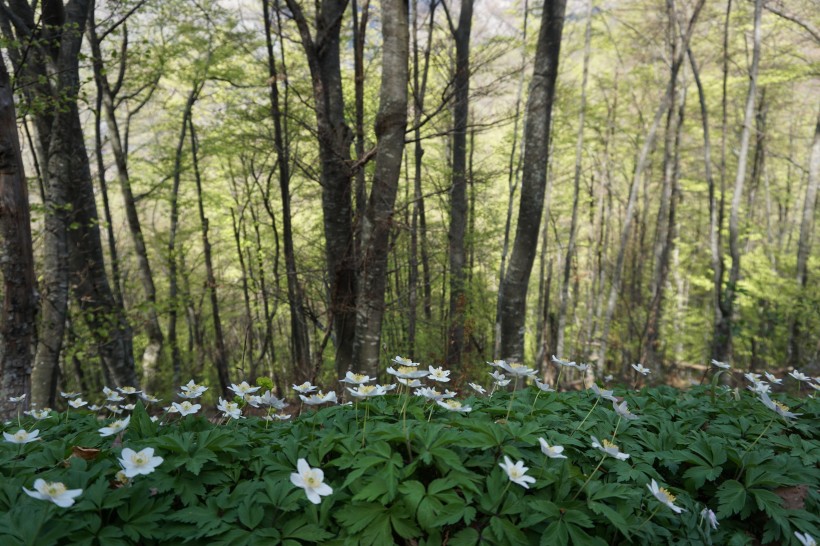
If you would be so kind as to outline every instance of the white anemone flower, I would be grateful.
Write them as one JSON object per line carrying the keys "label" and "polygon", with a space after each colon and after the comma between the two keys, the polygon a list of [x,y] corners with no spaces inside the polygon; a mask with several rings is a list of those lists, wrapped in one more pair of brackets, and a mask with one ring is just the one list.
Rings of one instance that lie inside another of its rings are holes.
{"label": "white anemone flower", "polygon": [[627,460],[631,455],[624,453],[622,453],[617,445],[605,439],[601,443],[595,436],[591,436],[592,442],[592,447],[599,450],[607,455],[614,457],[619,460]]}
{"label": "white anemone flower", "polygon": [[151,473],[162,463],[164,459],[158,456],[154,456],[154,448],[148,447],[136,453],[133,449],[127,448],[123,448],[119,461],[123,469],[125,477],[129,478],[133,478],[138,475],[147,475]]}
{"label": "white anemone flower", "polygon": [[665,488],[659,487],[656,481],[652,479],[650,484],[646,485],[655,498],[660,502],[665,505],[678,514],[685,511],[685,509],[675,505],[676,496],[672,494]]}
{"label": "white anemone flower", "polygon": [[324,475],[322,470],[318,468],[311,468],[303,457],[297,461],[297,473],[291,473],[290,478],[292,483],[296,486],[304,489],[308,500],[314,504],[321,504],[321,496],[326,496],[333,493],[333,489],[328,485],[324,483]]}
{"label": "white anemone flower", "polygon": [[181,416],[185,416],[197,413],[202,406],[199,404],[192,404],[187,400],[180,403],[172,402],[172,407],[176,409],[176,410]]}
{"label": "white anemone flower", "polygon": [[104,386],[102,390],[104,395],[107,397],[113,395],[111,394],[115,394],[116,391],[106,386]]}
{"label": "white anemone flower", "polygon": [[496,368],[500,367],[502,363],[506,363],[506,361],[502,360],[493,360],[492,362],[488,361],[486,363],[491,366]]}
{"label": "white anemone flower", "polygon": [[72,399],[77,397],[81,395],[81,393],[79,392],[64,392],[60,391],[60,396],[67,399]]}
{"label": "white anemone flower", "polygon": [[727,363],[719,361],[712,359],[711,362],[712,365],[721,369],[725,369],[727,370],[731,368],[731,366]]}
{"label": "white anemone flower", "polygon": [[113,404],[109,404],[104,407],[108,410],[108,411],[114,414],[119,415],[119,414],[123,413],[123,409],[122,409],[117,406]]}
{"label": "white anemone flower", "polygon": [[503,387],[509,384],[512,380],[506,378],[505,374],[496,371],[489,374],[493,377],[495,384],[500,387]]}
{"label": "white anemone flower", "polygon": [[760,401],[767,407],[785,419],[794,419],[803,414],[797,414],[790,412],[790,408],[781,402],[771,400],[767,393],[761,392],[759,396]]}
{"label": "white anemone flower", "polygon": [[462,403],[458,401],[450,399],[444,400],[436,400],[436,403],[440,406],[450,411],[461,413],[467,413],[472,411],[472,407],[462,405]]}
{"label": "white anemone flower", "polygon": [[638,416],[630,412],[627,406],[627,402],[623,401],[622,403],[613,402],[613,409],[622,419],[629,420],[634,420],[639,418]]}
{"label": "white anemone flower", "polygon": [[106,401],[115,403],[120,402],[125,400],[125,398],[118,393],[114,392],[107,396]]}
{"label": "white anemone flower", "polygon": [[219,396],[219,402],[217,408],[222,412],[224,416],[234,419],[241,419],[241,410],[236,402],[224,400]]}
{"label": "white anemone flower", "polygon": [[288,404],[274,395],[268,389],[260,398],[261,403],[274,409],[279,410],[283,409],[288,406]]}
{"label": "white anemone flower", "polygon": [[637,364],[632,364],[632,368],[636,370],[639,373],[645,376],[652,372],[651,371],[650,369],[646,368],[641,364],[639,363],[635,363]]}
{"label": "white anemone flower", "polygon": [[511,482],[518,484],[527,489],[529,489],[528,483],[535,483],[535,477],[525,475],[529,467],[524,466],[524,461],[519,461],[513,464],[513,463],[509,457],[505,455],[504,458],[504,463],[499,463],[499,466],[504,470]]}
{"label": "white anemone flower", "polygon": [[346,374],[344,379],[339,381],[351,385],[361,385],[375,380],[377,378],[368,375],[356,373],[349,371]]}
{"label": "white anemone flower", "polygon": [[309,382],[305,382],[297,386],[296,384],[292,386],[294,390],[301,394],[306,394],[315,391],[318,387],[313,385]]}
{"label": "white anemone flower", "polygon": [[469,386],[478,393],[483,395],[486,394],[486,390],[480,385],[475,383],[468,383]]}
{"label": "white anemone flower", "polygon": [[390,374],[396,376],[397,378],[410,379],[419,379],[427,376],[430,372],[427,370],[420,370],[413,366],[399,366],[397,370],[390,366],[386,371]]}
{"label": "white anemone flower", "polygon": [[262,387],[253,387],[246,382],[247,381],[242,381],[239,385],[231,384],[232,385],[228,388],[239,396],[243,397],[247,395],[252,394],[259,390]]}
{"label": "white anemone flower", "polygon": [[410,388],[417,388],[422,386],[421,380],[415,379],[409,379],[397,376],[396,379],[398,382]]}
{"label": "white anemone flower", "polygon": [[603,376],[603,380],[606,384],[607,383],[611,382],[614,378],[615,377],[611,374],[610,374]]}
{"label": "white anemone flower", "polygon": [[41,410],[33,409],[29,411],[24,411],[23,413],[32,417],[37,420],[42,420],[51,417],[51,409],[47,407]]}
{"label": "white anemone flower", "polygon": [[712,529],[716,529],[719,525],[715,512],[705,506],[704,508],[700,513],[702,520],[707,520]]}
{"label": "white anemone flower", "polygon": [[335,391],[331,391],[326,394],[320,391],[318,393],[307,396],[300,394],[300,397],[305,404],[312,405],[319,405],[327,403],[337,403],[337,397]]}
{"label": "white anemone flower", "polygon": [[143,393],[139,396],[143,401],[149,404],[153,404],[158,403],[162,400],[154,396],[149,394]]}
{"label": "white anemone flower", "polygon": [[803,546],[818,546],[816,541],[807,531],[804,535],[796,531],[794,533],[795,536],[800,542]]}
{"label": "white anemone flower", "polygon": [[26,394],[22,394],[22,395],[15,397],[10,397],[9,400],[12,403],[18,404],[25,400],[26,396]]}
{"label": "white anemone flower", "polygon": [[764,374],[768,381],[773,384],[782,384],[783,380],[768,372],[764,372]]}
{"label": "white anemone flower", "polygon": [[68,405],[75,409],[78,409],[88,404],[89,403],[81,398],[76,398],[68,401]]}
{"label": "white anemone flower", "polygon": [[530,377],[537,374],[537,370],[528,367],[523,364],[519,363],[509,363],[502,361],[499,367],[512,375],[516,377]]}
{"label": "white anemone flower", "polygon": [[178,395],[181,397],[191,399],[197,398],[201,396],[209,388],[202,385],[196,384],[192,379],[185,385],[180,387],[182,392]]}
{"label": "white anemone flower", "polygon": [[592,390],[596,397],[616,403],[617,401],[613,394],[615,392],[612,390],[605,390],[598,387],[596,383],[592,383],[590,389]]}
{"label": "white anemone flower", "polygon": [[426,377],[430,380],[441,382],[449,382],[450,380],[449,376],[451,372],[443,369],[443,367],[437,367],[429,366],[429,375]]}
{"label": "white anemone flower", "polygon": [[805,382],[809,382],[813,379],[810,376],[806,375],[801,372],[797,370],[793,370],[795,371],[789,373],[788,375],[795,379],[799,381]]}
{"label": "white anemone flower", "polygon": [[364,385],[360,384],[355,388],[348,387],[347,390],[356,398],[367,398],[385,395],[388,389],[380,385]]}
{"label": "white anemone flower", "polygon": [[543,382],[536,378],[535,381],[536,385],[540,391],[545,392],[555,392],[555,391],[551,386],[549,383]]}
{"label": "white anemone flower", "polygon": [[142,394],[143,391],[137,390],[135,387],[131,386],[125,386],[123,387],[117,387],[117,390],[121,393],[127,395],[135,395]]}
{"label": "white anemone flower", "polygon": [[758,394],[771,392],[770,386],[767,382],[763,381],[758,381],[751,386],[747,386],[747,389]]}
{"label": "white anemone flower", "polygon": [[559,459],[566,459],[567,457],[561,453],[565,450],[563,446],[550,446],[547,441],[543,438],[539,438],[542,453],[550,458]]}
{"label": "white anemone flower", "polygon": [[756,373],[748,372],[750,373],[745,373],[744,376],[748,381],[752,383],[756,383],[760,381],[761,375]]}
{"label": "white anemone flower", "polygon": [[122,405],[120,407],[121,409],[127,411],[133,411],[135,408],[135,404],[131,403],[132,404],[128,404]]}
{"label": "white anemone flower", "polygon": [[34,441],[38,439],[39,431],[38,429],[28,432],[23,429],[19,429],[16,433],[12,434],[5,432],[2,434],[7,442],[18,444],[25,444]]}
{"label": "white anemone flower", "polygon": [[573,361],[569,361],[563,360],[559,358],[554,355],[552,355],[551,360],[553,363],[559,366],[566,367],[575,367],[576,363]]}
{"label": "white anemone flower", "polygon": [[130,422],[130,416],[129,416],[122,420],[117,420],[113,422],[107,426],[99,429],[100,435],[103,437],[109,436],[124,431],[128,426]]}
{"label": "white anemone flower", "polygon": [[22,488],[25,493],[34,498],[42,500],[47,500],[52,502],[58,506],[64,508],[72,506],[75,502],[75,498],[82,494],[82,489],[77,489],[69,490],[62,482],[47,482],[43,479],[37,479],[34,483],[34,491],[29,490],[24,487]]}
{"label": "white anemone flower", "polygon": [[399,366],[404,366],[415,367],[419,366],[419,363],[412,362],[412,360],[397,355],[391,361]]}
{"label": "white anemone flower", "polygon": [[267,421],[282,421],[291,419],[292,416],[287,414],[273,414],[265,416],[262,418]]}

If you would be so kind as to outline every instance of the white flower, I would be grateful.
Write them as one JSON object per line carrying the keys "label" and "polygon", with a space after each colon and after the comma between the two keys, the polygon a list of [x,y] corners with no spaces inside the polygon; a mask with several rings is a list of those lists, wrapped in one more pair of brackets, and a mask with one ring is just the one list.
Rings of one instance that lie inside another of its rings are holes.
{"label": "white flower", "polygon": [[475,383],[468,383],[469,386],[474,390],[480,394],[486,394],[486,391],[482,386]]}
{"label": "white flower", "polygon": [[711,364],[716,367],[723,369],[730,369],[731,367],[730,365],[724,362],[718,361],[712,358],[711,363]]}
{"label": "white flower", "polygon": [[126,399],[118,393],[114,392],[111,393],[111,394],[107,396],[106,401],[111,402],[120,402]]}
{"label": "white flower", "polygon": [[82,489],[68,490],[62,482],[47,482],[41,478],[34,481],[34,487],[35,491],[31,491],[23,487],[25,493],[34,498],[42,500],[48,500],[63,508],[73,506],[75,498],[82,494]]}
{"label": "white flower", "polygon": [[103,408],[95,404],[93,404],[89,406],[88,409],[92,411],[98,411]]}
{"label": "white flower", "polygon": [[559,366],[566,367],[575,367],[576,364],[573,360],[572,362],[563,360],[558,358],[554,355],[552,355],[551,360],[554,363]]}
{"label": "white flower", "polygon": [[127,478],[133,478],[138,475],[147,475],[151,473],[162,463],[164,459],[158,456],[154,456],[154,449],[149,447],[137,452],[129,448],[123,448],[119,461]]}
{"label": "white flower", "polygon": [[607,455],[617,458],[619,460],[627,460],[631,455],[624,453],[622,453],[617,445],[605,439],[604,439],[602,444],[595,436],[591,436],[592,442],[592,447],[593,447],[598,449]]}
{"label": "white flower", "polygon": [[300,385],[293,385],[293,389],[297,391],[298,393],[303,394],[311,393],[317,389],[317,387],[312,385],[310,382],[305,382]]}
{"label": "white flower", "polygon": [[341,382],[353,385],[361,385],[368,382],[372,381],[376,379],[375,377],[372,378],[368,375],[356,373],[349,371],[346,374],[344,379],[340,380]]}
{"label": "white flower", "polygon": [[117,387],[117,391],[118,389],[122,394],[129,395],[133,395],[142,394],[142,391],[138,390],[135,387],[131,386],[126,386],[122,387]]}
{"label": "white flower", "polygon": [[105,427],[99,429],[101,436],[104,437],[119,433],[125,430],[128,426],[130,422],[130,416],[122,420],[118,420]]}
{"label": "white flower", "polygon": [[502,363],[506,363],[505,362],[504,360],[495,360],[491,362],[485,362],[489,365],[493,367],[500,367]]}
{"label": "white flower", "polygon": [[47,407],[41,410],[33,409],[29,411],[24,411],[23,413],[32,417],[37,420],[42,420],[51,417],[51,409]]}
{"label": "white flower", "polygon": [[102,390],[103,390],[103,394],[107,397],[113,395],[111,394],[115,394],[115,392],[114,390],[109,388],[106,386],[104,386]]}
{"label": "white flower", "polygon": [[496,371],[489,374],[493,377],[494,381],[497,386],[501,387],[505,386],[509,384],[511,380],[506,378],[505,374]]}
{"label": "white flower", "polygon": [[748,381],[752,383],[756,383],[760,380],[761,376],[760,374],[750,372],[745,374],[744,375],[744,376]]}
{"label": "white flower", "polygon": [[73,399],[69,400],[68,405],[75,409],[78,409],[88,404],[89,403],[81,398],[75,398],[77,399]]}
{"label": "white flower", "polygon": [[606,375],[605,375],[603,379],[604,382],[607,383],[611,382],[613,380],[614,376],[610,374]]}
{"label": "white flower", "polygon": [[391,361],[400,366],[406,366],[415,367],[419,365],[419,363],[416,363],[412,362],[412,360],[404,358],[400,356],[396,356]]}
{"label": "white flower", "polygon": [[768,381],[773,384],[782,384],[782,379],[777,378],[776,376],[768,372],[764,372],[764,374]]}
{"label": "white flower", "polygon": [[181,416],[185,416],[197,413],[201,406],[200,404],[192,404],[187,400],[180,403],[172,402],[172,406]]}
{"label": "white flower", "polygon": [[64,392],[60,391],[60,396],[67,399],[72,399],[77,397],[81,395],[81,393],[79,392]]}
{"label": "white flower", "polygon": [[701,518],[707,520],[712,529],[716,529],[719,525],[716,515],[710,508],[704,507],[704,509],[700,512]]}
{"label": "white flower", "polygon": [[659,487],[656,481],[653,478],[647,486],[656,499],[667,506],[678,514],[686,510],[674,504],[676,497],[670,493],[667,489]]}
{"label": "white flower", "polygon": [[506,473],[511,481],[527,489],[529,488],[528,483],[535,483],[535,478],[525,475],[529,467],[525,467],[523,461],[519,461],[513,464],[509,457],[505,455],[504,457],[505,463],[499,463],[499,465]]}
{"label": "white flower", "polygon": [[817,546],[817,543],[813,537],[808,533],[802,534],[796,531],[794,533],[795,536],[800,542],[803,546]]}
{"label": "white flower", "polygon": [[451,411],[462,413],[467,413],[473,410],[470,406],[464,406],[458,401],[450,399],[446,400],[436,400],[436,403],[440,406]]}
{"label": "white flower", "polygon": [[802,373],[797,370],[793,370],[795,371],[789,373],[788,375],[799,381],[810,382],[812,378],[809,376]]}
{"label": "white flower", "polygon": [[590,369],[590,366],[591,365],[583,363],[585,364],[577,364],[575,367],[577,370],[583,373]]}
{"label": "white flower", "polygon": [[764,392],[760,392],[759,397],[760,401],[767,407],[785,419],[794,419],[803,414],[796,414],[789,411],[789,407],[778,401],[774,401]]}
{"label": "white flower", "polygon": [[279,399],[268,390],[260,398],[260,402],[263,404],[275,409],[276,410],[280,410],[287,406],[288,404],[282,400]]}
{"label": "white flower", "polygon": [[308,500],[314,504],[320,504],[321,500],[321,496],[326,496],[333,493],[333,489],[328,485],[324,483],[324,475],[322,470],[318,468],[312,469],[304,458],[300,458],[297,462],[297,473],[291,473],[290,477],[291,481],[295,486],[303,488],[307,496]]}
{"label": "white flower", "polygon": [[17,444],[25,444],[34,441],[38,439],[39,432],[40,431],[36,429],[29,433],[23,429],[19,429],[16,433],[12,434],[5,432],[3,434],[6,441]]}
{"label": "white flower", "polygon": [[528,367],[522,364],[518,363],[508,363],[504,361],[500,361],[499,367],[516,377],[529,377],[535,375],[537,372],[537,370]]}
{"label": "white flower", "polygon": [[264,420],[269,421],[280,420],[278,421],[286,420],[290,419],[293,416],[286,414],[271,414],[273,415],[268,415],[263,417]]}
{"label": "white flower", "polygon": [[441,367],[437,367],[429,366],[429,374],[427,378],[434,381],[443,382],[449,382],[450,380],[449,376],[451,372],[450,371],[446,371]]}
{"label": "white flower", "polygon": [[427,370],[419,370],[415,367],[411,366],[399,366],[397,370],[392,367],[387,368],[387,373],[403,379],[418,379],[427,376],[430,372]]}
{"label": "white flower", "polygon": [[536,385],[540,391],[547,392],[555,392],[554,390],[549,383],[543,382],[536,378],[535,381]]}
{"label": "white flower", "polygon": [[380,385],[364,385],[360,384],[355,388],[346,388],[355,398],[366,398],[385,395],[388,389]]}
{"label": "white flower", "polygon": [[123,411],[122,409],[113,404],[110,404],[105,406],[105,410],[106,409],[110,412],[118,415],[124,412]]}
{"label": "white flower", "polygon": [[219,402],[216,408],[223,412],[224,416],[234,419],[238,419],[241,418],[241,410],[236,402],[223,400],[220,396],[219,398]]}
{"label": "white flower", "polygon": [[770,393],[770,386],[767,382],[763,381],[759,381],[750,386],[746,388],[751,391],[757,393]]}
{"label": "white flower", "polygon": [[421,387],[422,385],[421,381],[417,379],[409,379],[396,376],[396,378],[399,383],[405,385],[409,388],[414,388]]}
{"label": "white flower", "polygon": [[145,393],[141,393],[140,397],[143,401],[149,404],[159,403],[161,400],[154,396]]}
{"label": "white flower", "polygon": [[637,364],[633,364],[632,367],[634,369],[639,373],[645,376],[649,374],[651,370],[647,368],[645,368],[642,364],[638,363]]}
{"label": "white flower", "polygon": [[395,384],[384,385],[380,385],[376,384],[377,388],[382,388],[385,392],[385,393],[393,390],[397,388]]}
{"label": "white flower", "polygon": [[326,403],[337,403],[337,397],[335,391],[331,391],[325,394],[320,390],[317,394],[312,394],[308,397],[301,394],[299,395],[305,404],[312,405],[320,405]]}
{"label": "white flower", "polygon": [[567,457],[561,453],[565,450],[563,446],[550,446],[544,438],[539,438],[542,453],[550,458],[559,458],[566,459]]}
{"label": "white flower", "polygon": [[262,403],[262,397],[258,395],[246,395],[245,400],[247,404],[257,409]]}
{"label": "white flower", "polygon": [[613,394],[614,390],[603,390],[598,387],[596,383],[592,383],[591,387],[590,387],[593,392],[598,398],[607,400],[616,403],[617,401]]}
{"label": "white flower", "polygon": [[127,411],[133,411],[135,407],[135,404],[131,403],[132,404],[128,404],[122,405],[120,407],[121,409]]}
{"label": "white flower", "polygon": [[632,413],[628,409],[626,400],[619,404],[615,403],[617,402],[613,402],[613,410],[623,419],[629,420],[633,420],[638,419],[638,416]]}
{"label": "white flower", "polygon": [[443,395],[438,391],[434,388],[426,387],[422,387],[415,390],[413,394],[417,396],[423,397],[429,400],[438,400],[443,399]]}
{"label": "white flower", "polygon": [[22,395],[15,397],[10,397],[9,400],[11,403],[15,403],[16,404],[21,402],[26,398],[26,394],[22,394]]}
{"label": "white flower", "polygon": [[253,387],[249,385],[246,381],[242,381],[239,385],[233,384],[228,388],[235,392],[239,396],[243,397],[246,395],[251,394],[259,390],[262,387]]}
{"label": "white flower", "polygon": [[186,385],[180,387],[182,391],[178,396],[185,398],[192,399],[200,397],[203,393],[209,389],[207,387],[197,384],[191,379]]}

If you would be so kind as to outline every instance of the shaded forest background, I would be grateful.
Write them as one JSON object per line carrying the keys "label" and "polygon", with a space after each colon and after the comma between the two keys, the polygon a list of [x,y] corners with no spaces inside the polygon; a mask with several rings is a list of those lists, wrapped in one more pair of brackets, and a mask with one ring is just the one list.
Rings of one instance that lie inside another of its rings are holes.
{"label": "shaded forest background", "polygon": [[0,175],[3,192],[3,400],[26,391],[39,407],[57,404],[56,392],[136,383],[163,397],[192,376],[224,393],[229,383],[269,376],[280,391],[307,379],[331,386],[347,369],[378,373],[395,354],[455,370],[456,384],[484,377],[484,361],[505,357],[540,367],[548,376],[550,355],[592,364],[596,373],[627,377],[636,361],[654,369],[650,380],[660,382],[717,359],[745,369],[816,369],[820,350],[820,295],[814,221],[820,163],[820,16],[815,2],[665,0],[539,2],[535,0],[324,0],[315,4],[296,0],[43,1],[3,0],[0,10],[4,65]]}

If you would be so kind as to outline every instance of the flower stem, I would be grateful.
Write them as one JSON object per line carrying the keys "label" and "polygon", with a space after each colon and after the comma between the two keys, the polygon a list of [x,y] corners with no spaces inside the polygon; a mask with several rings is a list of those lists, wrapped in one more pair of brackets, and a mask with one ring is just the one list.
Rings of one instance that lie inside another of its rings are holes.
{"label": "flower stem", "polygon": [[516,376],[514,386],[513,393],[512,393],[508,407],[508,410],[505,418],[505,422],[508,422],[512,407],[515,396],[517,390],[518,380],[518,376]]}
{"label": "flower stem", "polygon": [[541,392],[540,387],[535,398],[531,407],[530,416],[534,411],[534,409],[538,399],[542,391]]}
{"label": "flower stem", "polygon": [[570,436],[571,437],[580,429],[589,417],[593,411],[600,401],[600,398],[596,398],[595,404],[594,404],[580,424],[573,431]]}
{"label": "flower stem", "polygon": [[601,460],[590,475],[589,475],[587,479],[582,486],[571,499],[573,502],[577,498],[584,489],[586,485],[587,485],[594,475],[599,469],[605,459],[606,459],[607,455],[604,455]]}
{"label": "flower stem", "polygon": [[749,452],[769,429],[775,420],[777,415],[775,414],[770,420],[764,429],[757,437],[752,444],[747,447],[741,455],[739,459],[741,465],[735,478],[735,480],[739,478],[743,471],[745,466],[743,462],[746,456]]}
{"label": "flower stem", "polygon": [[639,530],[646,524],[651,520],[658,511],[660,509],[661,505],[655,508],[655,509],[646,520],[644,520],[641,524],[635,531]]}
{"label": "flower stem", "polygon": [[362,439],[362,449],[365,445],[366,435],[366,428],[367,420],[369,413],[369,404],[368,404],[364,407],[366,407],[362,432],[363,432]]}

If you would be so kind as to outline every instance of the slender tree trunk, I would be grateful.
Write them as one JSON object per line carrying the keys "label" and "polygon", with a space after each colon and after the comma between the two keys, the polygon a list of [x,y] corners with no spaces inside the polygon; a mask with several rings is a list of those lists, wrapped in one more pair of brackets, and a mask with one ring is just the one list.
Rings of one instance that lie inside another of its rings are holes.
{"label": "slender tree trunk", "polygon": [[380,337],[381,325],[384,312],[384,298],[390,237],[394,205],[398,188],[404,148],[404,138],[407,122],[407,102],[409,43],[408,8],[406,0],[382,0],[383,59],[379,109],[375,125],[377,151],[373,181],[366,212],[363,218],[357,301],[356,332],[354,344],[354,362],[362,373],[375,375],[379,374]]}
{"label": "slender tree trunk", "polygon": [[3,280],[3,306],[0,315],[0,408],[0,420],[12,419],[16,405],[10,402],[10,397],[31,394],[30,378],[32,361],[32,350],[36,335],[36,321],[37,303],[28,195],[28,191],[17,128],[15,107],[12,87],[4,58],[0,54],[0,250]]}
{"label": "slender tree trunk", "polygon": [[452,186],[450,192],[450,223],[448,233],[448,246],[450,278],[448,339],[446,355],[446,365],[451,368],[460,367],[464,341],[464,324],[467,307],[466,276],[466,255],[465,238],[467,222],[467,129],[469,113],[470,55],[470,42],[473,8],[473,0],[462,0],[458,28],[452,28],[456,52],[454,84],[452,173]]}
{"label": "slender tree trunk", "polygon": [[[123,144],[115,110],[115,95],[104,71],[99,37],[97,35],[94,15],[92,11],[89,18],[89,39],[94,59],[93,66],[96,83],[104,107],[110,145],[114,156],[118,179],[122,193],[125,212],[137,262],[139,276],[147,304],[147,315],[145,323],[148,342],[142,356],[142,385],[145,391],[153,392],[160,388],[158,373],[158,366],[164,341],[156,306],[156,291],[153,274],[131,185],[127,162],[127,153]],[[127,29],[125,29],[120,55],[121,71],[125,70],[127,43]]]}
{"label": "slender tree trunk", "polygon": [[348,0],[324,0],[316,16],[317,30],[313,38],[307,21],[298,0],[286,0],[297,25],[310,69],[314,95],[321,170],[322,203],[330,294],[330,309],[335,337],[336,354],[335,359],[337,375],[342,376],[353,366],[353,341],[355,337],[356,303],[356,274],[352,214],[352,195],[350,146],[354,136],[346,123],[340,64],[340,31],[342,19]]}
{"label": "slender tree trunk", "polygon": [[631,227],[640,182],[647,164],[650,151],[654,145],[660,123],[672,97],[675,82],[697,20],[705,0],[699,0],[694,9],[681,43],[677,56],[673,61],[669,82],[660,104],[655,113],[653,121],[638,156],[625,212],[625,217],[621,232],[615,268],[612,274],[612,281],[602,324],[602,331],[598,357],[598,366],[602,369],[606,369],[606,355],[609,332],[621,283],[621,279]]}
{"label": "slender tree trunk", "polygon": [[566,250],[559,303],[558,316],[558,336],[556,342],[556,354],[565,356],[564,341],[568,300],[569,284],[573,257],[575,252],[578,217],[578,204],[579,200],[584,140],[584,128],[586,109],[586,95],[591,38],[592,0],[587,1],[587,20],[585,34],[579,119],[578,133],[576,141],[575,166],[573,180],[573,199],[569,237]]}
{"label": "slender tree trunk", "polygon": [[[818,191],[820,184],[820,114],[818,114],[813,141],[810,153],[808,182],[803,207],[798,244],[796,275],[796,281],[801,292],[805,290],[808,282],[808,259],[811,253],[814,221],[814,212],[816,207]],[[789,353],[790,361],[793,367],[802,366],[805,360],[805,356],[801,350],[802,343],[808,345],[805,340],[801,339],[801,330],[802,316],[795,316],[790,333]]]}
{"label": "slender tree trunk", "polygon": [[741,260],[740,241],[740,210],[744,187],[752,127],[755,117],[755,102],[760,54],[762,6],[762,0],[755,0],[752,62],[749,73],[750,81],[746,104],[738,158],[738,163],[732,199],[729,223],[729,248],[731,264],[721,304],[721,321],[716,325],[713,345],[715,358],[721,361],[729,361],[732,356],[732,330],[734,307],[738,283],[740,279],[740,264]]}
{"label": "slender tree trunk", "polygon": [[199,216],[201,227],[202,240],[206,270],[206,290],[209,296],[211,307],[214,330],[214,340],[216,351],[214,362],[216,366],[218,378],[223,396],[227,398],[231,396],[227,349],[225,345],[218,298],[217,285],[213,264],[211,243],[209,237],[209,221],[205,214],[204,210],[201,177],[198,160],[198,140],[191,114],[188,121],[190,136],[193,168],[196,190]]}
{"label": "slender tree trunk", "polygon": [[551,119],[566,4],[565,0],[558,0],[546,4],[543,9],[533,73],[527,104],[523,146],[524,154],[521,195],[516,233],[509,264],[500,289],[504,298],[501,315],[501,358],[522,362],[524,355],[524,330],[526,315],[526,299],[528,284],[537,246],[538,230],[532,228],[541,224],[548,156],[546,152],[550,138]]}
{"label": "slender tree trunk", "polygon": [[279,92],[278,73],[275,60],[272,35],[272,21],[269,4],[269,0],[263,0],[268,58],[268,66],[270,78],[270,89],[271,113],[274,123],[274,144],[277,154],[277,166],[282,204],[282,215],[283,237],[291,331],[294,365],[300,377],[306,377],[311,367],[310,344],[309,331],[304,306],[304,297],[298,276],[293,241],[292,216],[290,201],[290,151],[285,138],[286,127],[283,129],[283,118]]}

